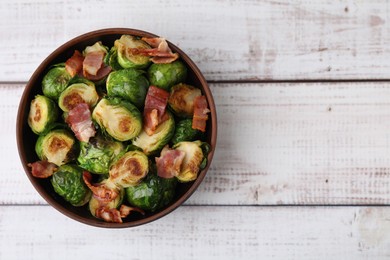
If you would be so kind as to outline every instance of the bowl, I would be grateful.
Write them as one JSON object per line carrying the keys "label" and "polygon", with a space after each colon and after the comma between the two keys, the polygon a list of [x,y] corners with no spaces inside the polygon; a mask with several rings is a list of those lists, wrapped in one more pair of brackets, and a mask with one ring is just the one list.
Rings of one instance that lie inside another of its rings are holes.
{"label": "bowl", "polygon": [[207,125],[205,141],[211,145],[211,150],[208,156],[208,161],[207,165],[199,174],[195,181],[187,183],[181,183],[177,186],[175,198],[172,203],[158,211],[151,213],[146,213],[143,217],[139,214],[132,214],[128,217],[123,219],[123,223],[111,223],[105,222],[92,216],[86,206],[80,207],[75,207],[64,200],[54,192],[49,179],[41,179],[33,177],[27,164],[39,160],[35,152],[35,145],[37,138],[28,125],[27,121],[30,103],[36,95],[42,93],[41,85],[42,79],[52,65],[65,61],[72,56],[74,50],[83,50],[86,46],[91,45],[98,41],[102,41],[105,46],[113,46],[114,41],[124,34],[142,37],[158,37],[151,33],[135,29],[121,28],[109,28],[90,32],[77,37],[67,42],[58,48],[53,52],[40,64],[31,77],[26,86],[20,101],[17,117],[16,134],[19,155],[26,174],[32,184],[37,191],[46,201],[49,204],[68,217],[82,223],[98,227],[109,228],[121,228],[132,227],[148,223],[163,217],[177,208],[182,204],[193,194],[204,178],[212,160],[216,144],[217,130],[216,110],[212,94],[204,77],[193,61],[180,49],[168,41],[167,41],[173,52],[179,53],[182,60],[186,65],[188,69],[187,83],[196,86],[201,89],[207,99],[210,111]]}

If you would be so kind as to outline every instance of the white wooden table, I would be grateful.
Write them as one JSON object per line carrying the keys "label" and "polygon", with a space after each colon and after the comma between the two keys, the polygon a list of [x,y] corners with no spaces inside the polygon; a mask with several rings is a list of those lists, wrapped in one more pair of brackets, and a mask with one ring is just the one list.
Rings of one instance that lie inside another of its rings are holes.
{"label": "white wooden table", "polygon": [[[390,122],[390,3],[384,0],[258,1],[253,0],[185,1],[148,1],[104,0],[98,1],[0,0],[0,259],[283,259],[390,259]],[[22,169],[17,152],[15,137],[15,119],[19,100],[26,82],[41,61],[62,43],[85,32],[108,27],[138,28],[166,37],[190,55],[204,73],[209,83],[216,102],[219,128],[217,149],[208,175],[197,191],[183,206],[164,218],[147,225],[124,230],[109,230],[87,226],[67,218],[48,205],[33,188]]]}

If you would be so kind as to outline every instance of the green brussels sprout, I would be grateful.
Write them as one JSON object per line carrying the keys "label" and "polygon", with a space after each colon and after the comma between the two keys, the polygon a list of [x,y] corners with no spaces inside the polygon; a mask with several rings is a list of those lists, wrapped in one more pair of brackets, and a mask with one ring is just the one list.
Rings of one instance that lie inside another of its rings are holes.
{"label": "green brussels sprout", "polygon": [[161,64],[152,64],[147,71],[150,84],[161,88],[169,91],[172,86],[181,82],[185,82],[187,75],[187,69],[183,62],[178,60],[171,63]]}
{"label": "green brussels sprout", "polygon": [[68,84],[68,83],[72,77],[66,70],[65,67],[64,63],[53,66],[43,78],[42,83],[42,90],[44,95],[54,100],[58,100],[59,97],[62,92],[67,88]]}
{"label": "green brussels sprout", "polygon": [[203,152],[202,147],[203,143],[200,141],[196,141],[192,142],[180,142],[173,146],[174,149],[184,151],[185,155],[181,167],[180,174],[175,177],[181,182],[189,182],[195,180],[201,168],[201,165],[204,160],[205,156]]}
{"label": "green brussels sprout", "polygon": [[177,116],[182,117],[189,118],[193,118],[194,108],[194,99],[197,97],[202,95],[201,90],[192,86],[185,84],[180,83],[176,85],[171,88],[170,95],[168,101],[169,106]]}
{"label": "green brussels sprout", "polygon": [[175,178],[162,178],[158,176],[154,173],[149,173],[142,182],[135,186],[131,186],[125,189],[125,192],[127,200],[130,204],[141,209],[153,212],[165,206],[171,202],[174,197],[175,193],[175,189],[177,181]]}
{"label": "green brussels sprout", "polygon": [[114,199],[104,204],[93,196],[91,198],[89,201],[89,209],[91,213],[95,218],[96,216],[96,210],[103,206],[108,209],[113,209],[118,208],[122,203],[124,198],[125,192],[124,194],[124,189],[116,186],[106,180],[103,180],[102,182],[97,185],[101,186],[103,185],[107,188],[117,190],[119,195]]}
{"label": "green brussels sprout", "polygon": [[148,156],[155,153],[163,148],[171,139],[174,133],[175,129],[175,124],[173,116],[171,113],[167,112],[168,114],[168,119],[159,125],[156,129],[153,135],[148,135],[144,129],[132,142],[132,144],[142,149],[144,153]]}
{"label": "green brussels sprout", "polygon": [[139,69],[146,68],[150,63],[149,57],[145,55],[134,53],[133,50],[140,49],[150,49],[151,47],[145,42],[133,36],[127,35],[122,35],[120,39],[115,41],[114,45],[117,50],[117,55],[118,63],[124,68],[137,68]]}
{"label": "green brussels sprout", "polygon": [[102,130],[108,133],[112,137],[117,140],[121,141],[125,141],[130,140],[137,136],[141,132],[142,128],[142,118],[141,114],[137,108],[129,102],[122,100],[118,98],[102,98],[93,110],[92,115],[93,120],[95,120]]}
{"label": "green brussels sprout", "polygon": [[73,136],[69,131],[62,129],[55,129],[57,130],[52,130],[45,135],[40,135],[36,143],[35,149],[38,156],[42,160],[46,160],[59,166],[67,163],[75,159],[78,152],[78,144]]}
{"label": "green brussels sprout", "polygon": [[89,84],[83,83],[76,83],[71,85],[66,89],[62,92],[59,98],[59,106],[64,112],[68,112],[77,105],[81,103],[87,103],[90,107],[95,106],[99,98],[98,94],[95,88],[95,85],[88,80]]}
{"label": "green brussels sprout", "polygon": [[149,171],[149,162],[147,156],[143,152],[135,150],[136,151],[130,151],[121,156],[117,161],[113,163],[109,171],[109,178],[108,180],[116,185],[124,188],[138,184],[147,174]]}
{"label": "green brussels sprout", "polygon": [[88,202],[91,197],[91,192],[85,184],[82,177],[83,171],[82,169],[74,165],[62,165],[53,175],[51,179],[51,183],[53,187],[55,192],[61,196],[68,202],[74,206],[83,206]]}
{"label": "green brussels sprout", "polygon": [[28,123],[33,132],[37,134],[41,134],[47,132],[56,120],[58,116],[58,109],[54,101],[46,97],[41,95],[37,95],[31,103],[30,108],[28,119]]}
{"label": "green brussels sprout", "polygon": [[124,151],[124,147],[122,143],[105,138],[99,135],[92,138],[87,142],[80,142],[80,153],[77,159],[79,166],[93,173],[100,174],[108,174],[110,165],[113,161],[120,153]]}
{"label": "green brussels sprout", "polygon": [[106,85],[107,91],[108,96],[114,96],[122,98],[131,102],[139,108],[143,107],[149,83],[145,76],[143,71],[139,70],[131,69],[125,69],[116,71],[110,73],[107,79]]}
{"label": "green brussels sprout", "polygon": [[95,45],[89,46],[88,46],[84,49],[83,54],[85,57],[88,53],[95,52],[99,52],[99,51],[103,52],[107,54],[108,52],[108,47],[104,46],[101,42],[102,41],[99,41],[94,44]]}
{"label": "green brussels sprout", "polygon": [[114,71],[123,69],[119,63],[118,62],[117,53],[117,49],[114,47],[113,46],[105,57],[104,59],[104,63],[110,66]]}
{"label": "green brussels sprout", "polygon": [[177,123],[175,128],[175,132],[172,138],[172,143],[175,144],[184,141],[193,141],[200,138],[202,136],[202,132],[196,129],[192,129],[192,119],[183,119]]}

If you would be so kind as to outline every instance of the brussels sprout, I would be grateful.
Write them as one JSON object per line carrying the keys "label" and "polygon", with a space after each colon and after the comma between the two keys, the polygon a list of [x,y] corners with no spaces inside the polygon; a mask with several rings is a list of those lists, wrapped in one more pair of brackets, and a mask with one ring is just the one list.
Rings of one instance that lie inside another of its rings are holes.
{"label": "brussels sprout", "polygon": [[68,112],[77,105],[81,103],[87,103],[90,107],[95,106],[99,98],[98,94],[93,83],[91,81],[90,84],[80,83],[76,83],[71,85],[65,90],[61,94],[59,98],[59,106],[64,112]]}
{"label": "brussels sprout", "polygon": [[172,87],[170,93],[169,100],[168,98],[168,103],[170,107],[177,116],[181,117],[192,118],[194,111],[194,100],[197,96],[201,96],[201,90],[192,86],[185,84],[179,84]]}
{"label": "brussels sprout", "polygon": [[108,180],[117,185],[124,188],[138,184],[147,174],[149,170],[149,164],[147,156],[143,153],[139,151],[129,151],[122,156],[114,163],[112,165],[109,171],[109,178]]}
{"label": "brussels sprout", "polygon": [[117,53],[117,49],[114,47],[113,46],[105,57],[104,59],[104,63],[108,65],[115,71],[115,70],[119,70],[123,69],[118,62]]}
{"label": "brussels sprout", "polygon": [[159,87],[168,91],[172,86],[181,82],[184,82],[187,76],[187,69],[183,62],[178,60],[171,63],[161,64],[152,64],[147,71],[150,84]]}
{"label": "brussels sprout", "polygon": [[172,143],[175,144],[184,141],[193,141],[200,138],[202,136],[202,132],[196,129],[192,129],[192,119],[183,119],[177,123],[175,128],[175,132],[172,138]]}
{"label": "brussels sprout", "polygon": [[97,42],[93,45],[92,46],[88,46],[84,49],[83,54],[85,56],[89,53],[93,52],[97,52],[99,51],[103,52],[107,54],[108,52],[108,48],[105,46],[99,41]]}
{"label": "brussels sprout", "polygon": [[55,192],[61,196],[67,201],[74,206],[83,206],[88,202],[91,197],[91,192],[85,184],[82,176],[83,170],[75,165],[63,165],[52,175],[51,183],[53,187]]}
{"label": "brussels sprout", "polygon": [[115,71],[109,74],[106,85],[107,91],[108,96],[115,96],[120,97],[131,102],[139,108],[140,108],[144,105],[147,89],[149,85],[148,81],[144,75],[143,71],[132,69],[125,69],[121,70]]}
{"label": "brussels sprout", "polygon": [[193,142],[180,142],[173,146],[174,149],[183,151],[185,152],[185,156],[182,163],[180,173],[176,178],[181,182],[187,182],[192,181],[196,179],[202,163],[204,159],[205,155],[203,154],[202,147],[203,143],[200,141],[195,141]]}
{"label": "brussels sprout", "polygon": [[93,196],[91,198],[89,202],[89,209],[91,213],[95,218],[96,216],[96,210],[101,207],[103,206],[109,209],[112,209],[117,208],[122,204],[124,197],[125,193],[123,188],[120,188],[114,185],[108,181],[107,180],[103,180],[102,182],[97,185],[103,185],[107,187],[108,188],[117,190],[119,195],[116,198],[109,202],[102,205],[102,202],[97,199]]}
{"label": "brussels sprout", "polygon": [[58,64],[49,70],[47,74],[43,77],[42,84],[42,90],[44,95],[54,100],[58,100],[59,97],[62,92],[67,88],[68,84],[68,83],[72,77],[66,70],[64,64]]}
{"label": "brussels sprout", "polygon": [[150,49],[151,47],[145,42],[135,37],[128,35],[122,35],[120,39],[115,41],[114,45],[117,50],[117,54],[118,62],[123,68],[146,68],[150,64],[149,57],[144,55],[134,53],[133,50],[140,49]]}
{"label": "brussels sprout", "polygon": [[58,110],[55,102],[50,99],[46,97],[41,95],[37,95],[31,103],[30,108],[28,119],[28,123],[34,133],[41,134],[49,130],[50,128],[56,120],[58,116]]}
{"label": "brussels sprout", "polygon": [[77,143],[74,138],[72,134],[68,131],[63,129],[57,129],[49,132],[45,135],[40,136],[36,143],[35,149],[38,156],[41,160],[46,160],[59,166],[67,163],[75,159],[78,149]]}
{"label": "brussels sprout", "polygon": [[130,204],[139,208],[153,212],[165,206],[171,202],[175,194],[175,189],[177,181],[173,178],[168,179],[159,177],[154,173],[149,173],[142,182],[135,186],[131,186],[125,189],[127,199]]}
{"label": "brussels sprout", "polygon": [[106,132],[112,137],[120,141],[125,141],[130,140],[137,136],[141,132],[142,128],[142,118],[141,114],[137,108],[129,102],[122,100],[118,98],[102,98],[99,102],[94,109],[92,114],[92,118],[96,121],[102,130]]}
{"label": "brussels sprout", "polygon": [[114,159],[122,152],[124,151],[124,147],[122,143],[117,141],[109,140],[99,135],[90,139],[88,143],[86,142],[80,142],[80,153],[77,159],[79,166],[91,172],[98,174],[108,174],[109,168]]}
{"label": "brussels sprout", "polygon": [[168,112],[168,119],[159,125],[156,129],[153,135],[149,135],[143,130],[132,142],[132,144],[142,149],[145,154],[149,155],[153,154],[161,149],[169,142],[173,135],[175,130],[175,123],[172,114]]}

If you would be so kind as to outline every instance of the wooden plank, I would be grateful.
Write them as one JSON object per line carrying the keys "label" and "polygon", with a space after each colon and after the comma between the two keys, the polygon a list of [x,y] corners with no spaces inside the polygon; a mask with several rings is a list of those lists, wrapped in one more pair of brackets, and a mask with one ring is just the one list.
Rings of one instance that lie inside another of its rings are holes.
{"label": "wooden plank", "polygon": [[362,207],[227,207],[182,207],[164,218],[144,226],[130,229],[114,230],[101,229],[87,226],[66,218],[50,207],[42,206],[21,207],[17,206],[1,206],[0,211],[0,259],[80,259],[84,258],[97,259],[242,259],[319,259],[388,259],[390,255],[390,208]]}
{"label": "wooden plank", "polygon": [[320,1],[246,1],[242,0],[228,1],[146,1],[142,2],[121,0],[89,2],[72,0],[66,1],[58,0],[52,1],[17,0],[0,2],[0,69],[0,81],[26,81],[41,61],[59,45],[76,36],[92,30],[113,27],[131,27],[153,32],[166,37],[187,52],[199,66],[208,80],[264,80],[276,79],[280,80],[313,79],[362,79],[389,78],[390,63],[389,32],[389,2],[384,0],[362,1],[357,0],[345,1],[324,0]]}
{"label": "wooden plank", "polygon": [[[385,82],[367,82],[365,83],[285,83],[263,84],[210,84],[217,108],[219,130],[217,149],[209,173],[197,191],[186,204],[193,205],[229,205],[322,204],[390,204],[390,91],[389,84]],[[1,84],[0,89],[0,157],[0,170],[4,173],[0,181],[0,204],[43,204],[44,202],[34,190],[23,172],[17,153],[14,134],[15,118],[19,98],[23,89],[23,85]]]}

